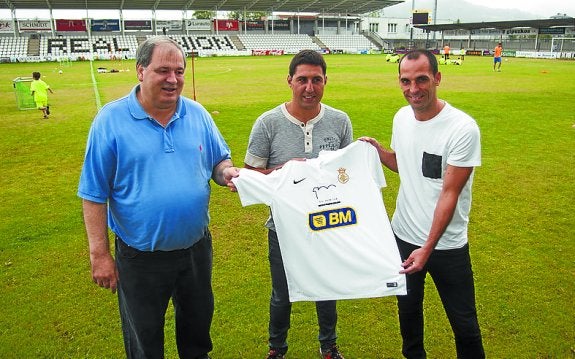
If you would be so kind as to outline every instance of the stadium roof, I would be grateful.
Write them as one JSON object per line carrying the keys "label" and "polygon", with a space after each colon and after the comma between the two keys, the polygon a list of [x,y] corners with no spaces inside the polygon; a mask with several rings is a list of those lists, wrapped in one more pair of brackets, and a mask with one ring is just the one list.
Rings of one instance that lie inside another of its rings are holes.
{"label": "stadium roof", "polygon": [[561,27],[570,27],[575,26],[575,18],[561,18],[559,19],[550,19],[528,20],[501,21],[493,22],[458,23],[429,25],[414,25],[414,27],[430,31],[461,30],[471,30],[492,28],[497,29],[509,29],[521,27],[526,27],[540,29],[540,28]]}
{"label": "stadium roof", "polygon": [[404,2],[406,0],[219,0],[215,1],[211,0],[0,0],[0,8],[13,10],[24,9],[37,9],[96,10],[108,9],[129,10],[213,10],[230,11],[246,11],[250,12],[263,11],[290,12],[328,13],[337,14],[362,14],[382,9],[386,7]]}

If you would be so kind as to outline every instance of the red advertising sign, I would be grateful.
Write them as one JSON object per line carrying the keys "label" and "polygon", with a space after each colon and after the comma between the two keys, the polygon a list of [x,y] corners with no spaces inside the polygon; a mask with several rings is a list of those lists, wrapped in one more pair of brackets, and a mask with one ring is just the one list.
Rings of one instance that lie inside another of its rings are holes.
{"label": "red advertising sign", "polygon": [[239,31],[239,21],[237,20],[227,20],[229,19],[223,20],[218,20],[220,19],[214,21],[216,21],[216,29],[219,31]]}
{"label": "red advertising sign", "polygon": [[252,50],[252,56],[277,56],[282,55],[284,54],[284,50]]}
{"label": "red advertising sign", "polygon": [[86,24],[84,20],[76,20],[56,19],[56,31],[80,31],[85,32],[87,31],[86,26]]}

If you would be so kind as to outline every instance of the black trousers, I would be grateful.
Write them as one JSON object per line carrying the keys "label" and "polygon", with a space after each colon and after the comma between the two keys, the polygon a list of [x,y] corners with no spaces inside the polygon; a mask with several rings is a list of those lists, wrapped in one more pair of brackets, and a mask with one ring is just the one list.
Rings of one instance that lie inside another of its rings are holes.
{"label": "black trousers", "polygon": [[[424,347],[424,326],[423,307],[425,280],[427,273],[432,277],[453,331],[455,338],[457,357],[461,359],[476,358],[481,359],[485,357],[480,330],[477,317],[475,299],[474,282],[468,244],[461,248],[449,250],[435,250],[431,255],[426,265],[422,271],[407,275],[407,296],[397,296],[401,333],[403,340],[402,352],[405,357],[411,359],[419,359],[426,358],[426,353]],[[407,259],[412,251],[419,248],[396,237],[397,243],[403,260]]]}
{"label": "black trousers", "polygon": [[[288,288],[287,281],[277,235],[275,231],[268,230],[269,256],[272,285],[272,292],[270,300],[269,342],[269,347],[280,349],[284,354],[287,350],[287,338],[290,325],[291,305]],[[327,349],[336,343],[336,328],[337,320],[336,301],[320,301],[315,303],[319,329],[318,338],[321,349]]]}
{"label": "black trousers", "polygon": [[116,237],[116,262],[119,275],[118,296],[124,342],[127,358],[134,359],[153,359],[164,358],[164,333],[165,315],[170,298],[174,305],[177,347],[180,358],[192,359],[201,358],[208,358],[207,353],[212,350],[210,331],[214,308],[214,301],[211,283],[212,261],[212,241],[210,232],[206,229],[205,236],[191,247],[184,250],[143,252],[126,245],[120,238]]}

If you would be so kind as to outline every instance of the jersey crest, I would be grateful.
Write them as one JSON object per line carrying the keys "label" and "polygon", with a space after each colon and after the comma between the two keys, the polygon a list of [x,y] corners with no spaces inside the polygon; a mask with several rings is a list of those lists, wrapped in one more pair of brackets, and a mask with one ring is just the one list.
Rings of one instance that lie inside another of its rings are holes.
{"label": "jersey crest", "polygon": [[347,183],[349,180],[349,175],[346,174],[346,169],[344,168],[339,168],[338,171],[338,181],[343,184]]}

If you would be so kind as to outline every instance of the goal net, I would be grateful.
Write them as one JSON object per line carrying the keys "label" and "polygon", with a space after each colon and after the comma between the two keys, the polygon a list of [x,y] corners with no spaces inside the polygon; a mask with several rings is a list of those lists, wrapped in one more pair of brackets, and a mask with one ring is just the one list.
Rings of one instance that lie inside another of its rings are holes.
{"label": "goal net", "polygon": [[35,109],[36,107],[33,97],[30,92],[30,84],[33,79],[32,77],[18,77],[13,80],[13,85],[16,97],[17,105],[19,110]]}

